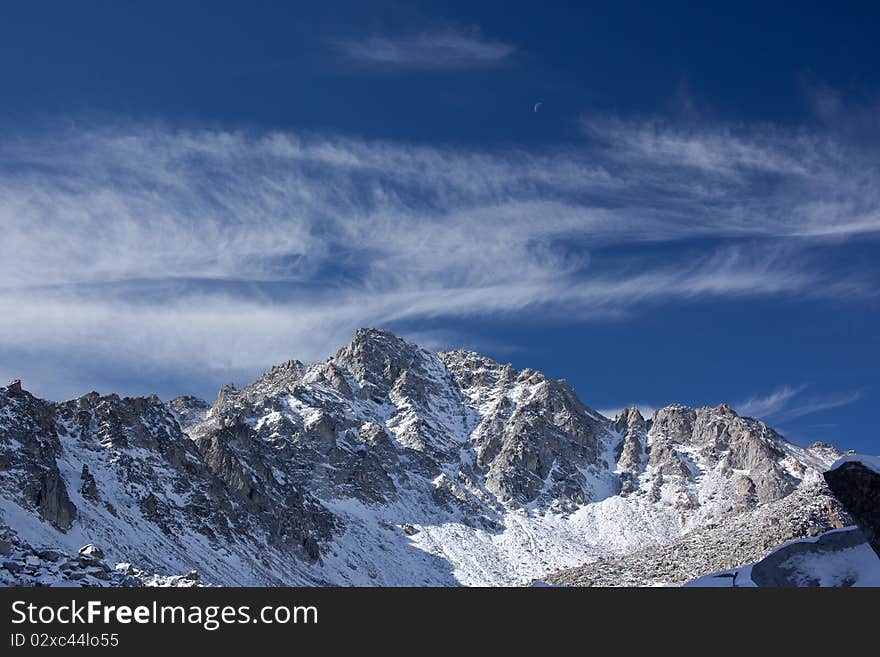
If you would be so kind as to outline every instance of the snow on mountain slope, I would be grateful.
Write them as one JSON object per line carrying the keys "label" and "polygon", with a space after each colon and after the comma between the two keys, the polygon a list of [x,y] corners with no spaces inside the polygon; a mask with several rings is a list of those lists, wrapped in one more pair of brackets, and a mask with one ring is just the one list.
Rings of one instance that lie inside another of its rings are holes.
{"label": "snow on mountain slope", "polygon": [[823,532],[845,526],[852,522],[842,505],[822,486],[808,484],[797,488],[794,492],[778,500],[757,506],[753,509],[725,515],[717,521],[688,531],[670,541],[647,546],[620,556],[604,556],[599,559],[540,578],[554,585],[579,586],[650,586],[682,584],[700,576],[725,570],[759,560],[779,545],[796,538],[819,535]]}
{"label": "snow on mountain slope", "polygon": [[31,543],[75,549],[88,541],[100,545],[113,558],[158,573],[174,574],[197,568],[205,581],[224,584],[513,585],[565,568],[672,542],[691,531],[755,511],[822,483],[820,472],[841,454],[827,445],[797,448],[759,421],[740,417],[727,406],[693,409],[676,404],[657,411],[648,422],[633,408],[611,421],[581,402],[569,384],[528,369],[519,371],[467,350],[434,354],[384,331],[363,329],[330,359],[310,365],[292,360],[274,367],[243,389],[225,385],[212,405],[188,396],[163,404],[157,399],[91,395],[59,404],[36,399],[15,383],[0,389],[0,509],[3,521]]}

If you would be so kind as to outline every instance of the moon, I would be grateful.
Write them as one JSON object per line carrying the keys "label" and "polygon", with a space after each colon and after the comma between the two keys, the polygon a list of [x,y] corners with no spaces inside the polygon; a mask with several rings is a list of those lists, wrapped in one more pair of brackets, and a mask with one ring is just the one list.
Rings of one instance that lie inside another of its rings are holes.
{"label": "moon", "polygon": [[534,104],[533,110],[535,113],[539,112],[543,104],[543,102],[540,102],[540,101]]}

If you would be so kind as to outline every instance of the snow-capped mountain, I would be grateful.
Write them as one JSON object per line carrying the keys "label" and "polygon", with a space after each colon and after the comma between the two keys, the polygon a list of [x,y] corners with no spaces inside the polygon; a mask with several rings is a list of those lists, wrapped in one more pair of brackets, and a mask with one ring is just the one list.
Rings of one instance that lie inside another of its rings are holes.
{"label": "snow-capped mountain", "polygon": [[330,359],[309,366],[294,360],[275,366],[244,388],[223,387],[213,405],[189,396],[170,401],[89,394],[61,404],[37,399],[15,382],[0,390],[0,520],[30,545],[54,547],[74,553],[85,543],[100,546],[108,560],[132,564],[141,570],[171,577],[195,569],[207,583],[234,585],[323,584],[386,585],[516,585],[568,568],[630,557],[645,561],[670,546],[712,550],[713,536],[749,535],[751,549],[688,561],[680,551],[662,553],[678,567],[675,577],[662,569],[640,578],[639,583],[682,581],[758,559],[781,542],[849,524],[845,511],[827,491],[821,474],[841,453],[829,445],[795,446],[758,420],[742,417],[725,405],[695,409],[673,404],[645,419],[634,407],[611,419],[586,406],[568,384],[529,369],[519,371],[471,351],[432,353],[384,331],[363,329]]}

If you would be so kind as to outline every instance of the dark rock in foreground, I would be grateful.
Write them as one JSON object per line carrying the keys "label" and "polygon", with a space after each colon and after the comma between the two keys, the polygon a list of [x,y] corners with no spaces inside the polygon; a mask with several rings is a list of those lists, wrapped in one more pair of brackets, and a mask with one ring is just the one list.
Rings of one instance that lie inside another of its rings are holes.
{"label": "dark rock in foreground", "polygon": [[845,506],[864,534],[875,553],[880,557],[880,473],[868,464],[859,460],[858,457],[849,457],[834,466],[823,475],[836,498]]}
{"label": "dark rock in foreground", "polygon": [[[822,584],[821,573],[804,568],[802,564],[807,563],[829,562],[837,555],[865,544],[865,537],[857,528],[843,531],[834,531],[823,534],[814,541],[797,541],[784,546],[772,553],[752,567],[751,574],[752,583],[760,587],[789,587],[818,586]],[[841,576],[838,586],[852,586],[857,580],[857,572]]]}

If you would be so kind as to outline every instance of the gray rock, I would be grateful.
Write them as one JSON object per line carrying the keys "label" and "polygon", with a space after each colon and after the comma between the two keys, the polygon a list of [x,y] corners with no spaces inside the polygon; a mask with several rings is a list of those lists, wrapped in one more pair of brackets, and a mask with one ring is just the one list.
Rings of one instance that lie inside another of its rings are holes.
{"label": "gray rock", "polygon": [[824,477],[834,494],[846,508],[857,523],[874,551],[880,556],[880,473],[858,461],[849,461],[841,464],[837,467],[824,473]]}
{"label": "gray rock", "polygon": [[3,568],[4,568],[14,574],[16,574],[22,571],[24,567],[24,563],[20,561],[5,560],[7,561],[3,561]]}
{"label": "gray rock", "polygon": [[77,515],[77,508],[70,499],[65,483],[56,467],[47,470],[39,480],[40,488],[34,501],[42,518],[62,530],[69,529]]}
{"label": "gray rock", "polygon": [[623,435],[623,440],[620,446],[620,452],[617,462],[617,470],[620,474],[621,482],[620,495],[627,496],[638,488],[638,478],[644,468],[646,457],[647,435],[647,425],[643,417],[636,407],[624,409],[615,420],[615,430]]}
{"label": "gray rock", "polygon": [[98,493],[97,482],[93,475],[90,473],[87,465],[83,463],[80,477],[81,481],[80,491],[83,496],[93,501],[99,501]]}
{"label": "gray rock", "polygon": [[65,552],[59,549],[49,548],[38,549],[35,549],[35,554],[42,560],[53,562],[57,562],[66,557]]}
{"label": "gray rock", "polygon": [[194,396],[188,395],[183,395],[175,398],[166,403],[168,407],[176,416],[182,429],[186,430],[187,428],[205,420],[210,409],[210,404],[204,400]]}
{"label": "gray rock", "polygon": [[[546,379],[543,374],[529,369],[518,371],[508,365],[503,366],[473,352],[460,350],[439,355],[466,396],[485,395],[499,400],[470,436],[476,456],[475,463],[489,491],[503,500],[521,504],[535,500],[539,495],[582,503],[592,499],[592,491],[587,488],[581,471],[608,467],[599,461],[600,452],[612,439],[611,427],[595,411],[584,405],[566,382]],[[531,393],[518,404],[510,403],[509,393],[527,386]]]}

